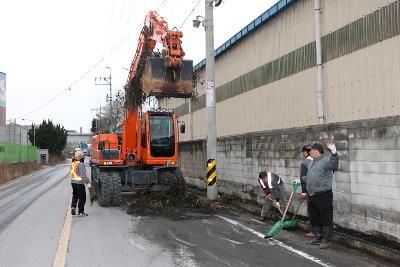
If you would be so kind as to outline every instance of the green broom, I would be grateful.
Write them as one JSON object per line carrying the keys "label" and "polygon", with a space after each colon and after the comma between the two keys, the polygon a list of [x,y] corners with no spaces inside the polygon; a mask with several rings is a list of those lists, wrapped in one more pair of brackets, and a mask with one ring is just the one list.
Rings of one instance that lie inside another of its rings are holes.
{"label": "green broom", "polygon": [[282,219],[280,220],[272,227],[264,238],[268,238],[272,237],[278,233],[284,226],[285,222],[284,220],[291,202],[295,193],[296,189],[297,191],[298,184],[295,180],[292,185],[290,198],[285,209]]}
{"label": "green broom", "polygon": [[298,207],[297,207],[295,212],[291,220],[285,221],[284,220],[283,227],[281,228],[286,229],[293,229],[297,227],[298,225],[297,220],[296,222],[295,218],[300,208],[303,201],[304,200],[300,200]]}

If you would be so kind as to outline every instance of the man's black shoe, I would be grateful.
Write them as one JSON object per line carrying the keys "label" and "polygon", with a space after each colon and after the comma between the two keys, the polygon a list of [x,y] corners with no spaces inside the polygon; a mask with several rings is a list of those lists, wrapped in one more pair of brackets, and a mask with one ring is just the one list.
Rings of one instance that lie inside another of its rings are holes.
{"label": "man's black shoe", "polygon": [[76,215],[76,208],[72,207],[71,210],[71,215]]}

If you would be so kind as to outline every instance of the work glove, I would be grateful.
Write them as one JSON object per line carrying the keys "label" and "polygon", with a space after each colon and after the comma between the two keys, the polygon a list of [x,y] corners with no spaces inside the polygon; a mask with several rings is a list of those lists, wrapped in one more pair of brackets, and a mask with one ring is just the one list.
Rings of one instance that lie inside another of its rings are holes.
{"label": "work glove", "polygon": [[91,183],[88,183],[87,186],[88,189],[92,188],[91,187]]}
{"label": "work glove", "polygon": [[307,194],[305,193],[301,193],[299,198],[301,198],[299,199],[303,201],[306,200],[307,196]]}
{"label": "work glove", "polygon": [[331,143],[328,143],[327,146],[328,149],[330,150],[332,154],[336,154],[337,153],[335,144]]}
{"label": "work glove", "polygon": [[274,204],[275,208],[280,209],[280,203],[279,202],[275,202],[275,206]]}

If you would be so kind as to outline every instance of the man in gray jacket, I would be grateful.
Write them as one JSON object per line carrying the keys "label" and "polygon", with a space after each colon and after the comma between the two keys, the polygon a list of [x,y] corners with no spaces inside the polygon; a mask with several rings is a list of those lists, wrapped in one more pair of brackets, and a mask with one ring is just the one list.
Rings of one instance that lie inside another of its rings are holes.
{"label": "man in gray jacket", "polygon": [[320,245],[321,250],[329,247],[330,236],[333,222],[333,206],[332,202],[333,198],[332,187],[333,173],[338,167],[339,162],[334,143],[328,143],[327,146],[332,155],[329,157],[323,155],[324,151],[322,144],[318,143],[314,143],[311,147],[310,155],[313,159],[308,170],[307,174],[304,178],[306,185],[306,191],[308,195],[309,207],[309,216],[313,232],[317,235],[314,239],[310,241],[310,244]]}

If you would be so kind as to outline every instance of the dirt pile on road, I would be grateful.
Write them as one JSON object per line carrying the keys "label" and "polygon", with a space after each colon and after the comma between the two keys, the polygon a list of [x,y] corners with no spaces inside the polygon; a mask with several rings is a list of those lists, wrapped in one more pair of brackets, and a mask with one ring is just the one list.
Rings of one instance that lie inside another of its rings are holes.
{"label": "dirt pile on road", "polygon": [[124,197],[124,202],[123,206],[127,209],[127,213],[139,216],[161,216],[179,220],[187,219],[204,215],[212,215],[219,209],[225,208],[221,202],[209,202],[206,197],[187,191],[185,196],[175,196],[164,193],[152,193],[143,195],[139,194]]}

